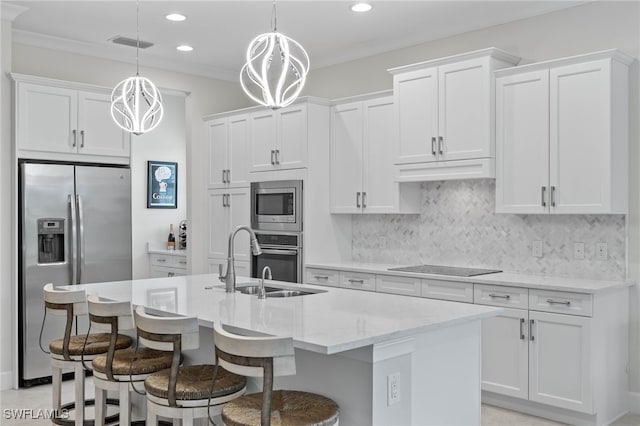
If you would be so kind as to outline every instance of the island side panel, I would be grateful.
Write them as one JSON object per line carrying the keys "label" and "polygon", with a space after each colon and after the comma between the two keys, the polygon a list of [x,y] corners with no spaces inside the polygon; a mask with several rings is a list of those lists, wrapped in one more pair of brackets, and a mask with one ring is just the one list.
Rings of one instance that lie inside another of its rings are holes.
{"label": "island side panel", "polygon": [[446,327],[416,336],[414,343],[415,347],[412,356],[412,424],[429,425],[481,425],[481,320],[475,320],[458,325]]}

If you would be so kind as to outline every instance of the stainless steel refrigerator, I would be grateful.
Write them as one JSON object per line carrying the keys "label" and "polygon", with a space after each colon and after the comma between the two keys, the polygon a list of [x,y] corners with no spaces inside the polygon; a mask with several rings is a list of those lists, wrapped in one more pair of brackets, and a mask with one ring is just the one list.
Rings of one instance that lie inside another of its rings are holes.
{"label": "stainless steel refrigerator", "polygon": [[131,245],[131,196],[130,169],[122,167],[88,166],[83,165],[22,162],[20,166],[19,184],[20,188],[20,237],[19,300],[20,386],[27,386],[49,380],[51,373],[49,356],[41,350],[40,345],[48,351],[49,340],[63,336],[64,320],[60,317],[48,315],[40,340],[40,332],[44,313],[43,286],[50,282],[57,286],[131,279],[132,262]]}

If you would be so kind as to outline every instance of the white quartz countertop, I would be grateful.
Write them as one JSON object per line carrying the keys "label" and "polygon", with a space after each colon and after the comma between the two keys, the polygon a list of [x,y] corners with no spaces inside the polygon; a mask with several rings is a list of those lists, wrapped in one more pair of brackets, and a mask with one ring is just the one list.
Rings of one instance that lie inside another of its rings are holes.
{"label": "white quartz countertop", "polygon": [[176,256],[187,257],[187,250],[179,250],[181,249],[170,250],[166,249],[166,245],[155,244],[151,243],[147,243],[147,250],[149,254],[156,254]]}
{"label": "white quartz countertop", "polygon": [[504,286],[524,287],[538,289],[596,294],[634,285],[632,280],[597,280],[540,275],[524,274],[509,272],[504,272],[466,277],[396,271],[392,271],[388,269],[412,265],[374,264],[345,261],[343,262],[307,262],[304,267],[311,268],[328,269],[346,271],[353,271],[367,273],[440,280]]}
{"label": "white quartz countertop", "polygon": [[[296,347],[318,353],[331,354],[403,338],[497,315],[502,312],[502,308],[345,289],[286,283],[267,280],[266,284],[288,288],[307,289],[321,293],[295,297],[258,299],[256,295],[247,295],[237,292],[227,294],[217,274],[197,275],[89,284],[64,288],[84,288],[88,293],[115,300],[129,300],[135,305],[141,305],[184,315],[197,316],[202,326],[211,327],[215,321],[241,329],[264,334],[283,336],[292,336]],[[238,277],[238,286],[248,284],[249,278]]]}

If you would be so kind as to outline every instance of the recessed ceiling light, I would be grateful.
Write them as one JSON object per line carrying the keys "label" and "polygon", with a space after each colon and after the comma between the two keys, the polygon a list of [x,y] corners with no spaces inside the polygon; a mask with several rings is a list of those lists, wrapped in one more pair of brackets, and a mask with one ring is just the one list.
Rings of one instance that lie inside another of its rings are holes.
{"label": "recessed ceiling light", "polygon": [[188,52],[193,51],[193,47],[188,45],[180,45],[175,48],[179,51],[186,52]]}
{"label": "recessed ceiling light", "polygon": [[171,21],[178,22],[186,20],[186,16],[177,13],[174,13],[166,15],[166,19]]}
{"label": "recessed ceiling light", "polygon": [[360,3],[356,3],[351,6],[351,10],[355,12],[367,12],[371,10],[373,8],[371,4],[364,2],[358,2]]}

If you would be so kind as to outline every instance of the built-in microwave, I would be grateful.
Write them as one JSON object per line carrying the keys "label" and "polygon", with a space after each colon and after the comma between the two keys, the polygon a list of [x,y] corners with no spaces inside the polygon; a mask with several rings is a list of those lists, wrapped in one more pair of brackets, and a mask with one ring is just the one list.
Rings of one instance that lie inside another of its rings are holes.
{"label": "built-in microwave", "polygon": [[303,185],[302,180],[288,180],[286,181],[278,181],[256,182],[251,183],[251,227],[255,230],[303,232],[302,217],[302,193]]}

